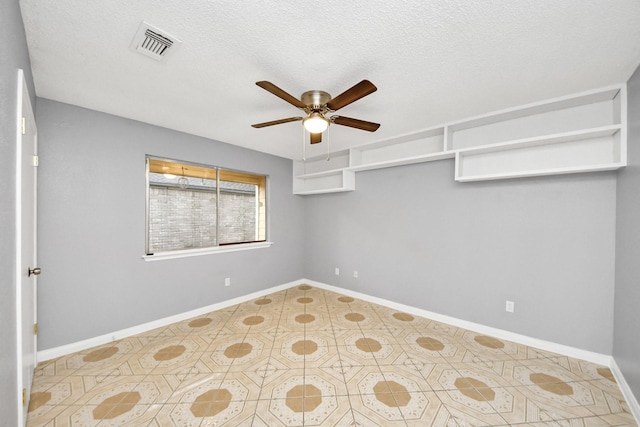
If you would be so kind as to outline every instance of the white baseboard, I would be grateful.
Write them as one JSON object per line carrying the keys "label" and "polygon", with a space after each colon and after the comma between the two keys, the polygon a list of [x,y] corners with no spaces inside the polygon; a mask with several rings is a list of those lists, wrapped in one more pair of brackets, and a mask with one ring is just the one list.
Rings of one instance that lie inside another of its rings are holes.
{"label": "white baseboard", "polygon": [[613,358],[611,363],[610,368],[615,378],[617,383],[620,388],[627,403],[631,412],[635,419],[637,424],[640,425],[640,404],[632,392],[630,387],[626,381],[620,369]]}
{"label": "white baseboard", "polygon": [[246,295],[182,313],[132,327],[88,339],[57,347],[37,352],[37,362],[49,360],[69,354],[105,344],[121,339],[149,331],[154,329],[185,320],[241,303],[296,286],[306,282],[302,280],[297,280]]}
{"label": "white baseboard", "polygon": [[467,321],[394,302],[338,287],[305,279],[304,282],[323,289],[353,297],[415,315],[469,330],[544,350],[606,366],[610,366],[612,358],[611,356],[580,349],[534,338],[527,336]]}

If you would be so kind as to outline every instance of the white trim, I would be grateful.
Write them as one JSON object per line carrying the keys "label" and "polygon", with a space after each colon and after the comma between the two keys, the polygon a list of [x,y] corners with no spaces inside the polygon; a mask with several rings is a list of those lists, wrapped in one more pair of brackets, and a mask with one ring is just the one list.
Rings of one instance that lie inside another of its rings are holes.
{"label": "white trim", "polygon": [[195,317],[231,306],[290,288],[305,283],[305,281],[298,280],[239,297],[164,318],[99,336],[69,344],[37,352],[37,359],[39,362],[49,360],[93,347],[109,343],[121,339],[149,331],[156,328],[165,326]]}
{"label": "white trim", "polygon": [[23,380],[23,370],[24,368],[22,350],[22,284],[21,280],[22,274],[22,114],[24,73],[22,69],[18,69],[17,92],[16,127],[16,177],[15,181],[16,225],[15,235],[16,259],[15,273],[16,299],[16,360],[17,388],[15,396],[18,409],[17,413],[18,419],[21,425],[24,418],[24,408],[22,404],[22,391],[24,387]]}
{"label": "white trim", "polygon": [[621,89],[618,96],[620,96],[620,112],[619,112],[621,120],[620,121],[621,130],[620,135],[620,139],[623,143],[620,144],[621,153],[620,154],[620,162],[626,166],[628,162],[628,119],[627,88],[626,83]]}
{"label": "white trim", "polygon": [[628,405],[632,415],[633,415],[637,424],[640,425],[640,404],[634,395],[629,385],[626,381],[620,369],[614,359],[612,358],[611,362],[609,366],[624,397]]}
{"label": "white trim", "polygon": [[610,366],[613,359],[611,356],[572,347],[538,339],[515,333],[467,321],[394,302],[334,286],[310,280],[304,280],[304,282],[314,286],[334,292],[339,293],[398,310],[411,314],[473,331],[544,350],[606,366]]}
{"label": "white trim", "polygon": [[246,243],[234,245],[229,245],[205,248],[183,250],[173,251],[151,255],[146,255],[141,257],[146,261],[155,261],[188,257],[198,256],[212,254],[232,252],[239,251],[256,249],[267,248],[274,244],[273,242],[258,242],[256,243]]}

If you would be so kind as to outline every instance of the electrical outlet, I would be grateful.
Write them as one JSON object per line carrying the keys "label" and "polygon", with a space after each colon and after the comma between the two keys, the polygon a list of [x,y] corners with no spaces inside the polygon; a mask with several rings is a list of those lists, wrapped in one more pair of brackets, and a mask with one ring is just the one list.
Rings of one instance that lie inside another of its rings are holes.
{"label": "electrical outlet", "polygon": [[231,279],[229,278],[225,278],[225,287],[227,287],[231,285]]}
{"label": "electrical outlet", "polygon": [[354,278],[358,278],[358,271],[356,270],[353,271],[353,276]]}
{"label": "electrical outlet", "polygon": [[514,311],[514,302],[512,301],[508,301],[507,299],[505,309],[508,312],[513,313]]}
{"label": "electrical outlet", "polygon": [[335,269],[335,274],[337,277],[340,273],[339,269],[337,266]]}

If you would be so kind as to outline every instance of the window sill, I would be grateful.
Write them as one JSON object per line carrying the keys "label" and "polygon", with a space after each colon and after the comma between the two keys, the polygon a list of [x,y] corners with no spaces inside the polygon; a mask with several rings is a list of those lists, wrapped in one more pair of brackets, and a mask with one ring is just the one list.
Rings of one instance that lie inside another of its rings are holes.
{"label": "window sill", "polygon": [[257,249],[270,247],[274,242],[258,242],[256,243],[250,243],[234,245],[213,247],[211,248],[205,248],[182,250],[160,253],[152,255],[145,255],[141,258],[147,262],[188,257],[231,252]]}

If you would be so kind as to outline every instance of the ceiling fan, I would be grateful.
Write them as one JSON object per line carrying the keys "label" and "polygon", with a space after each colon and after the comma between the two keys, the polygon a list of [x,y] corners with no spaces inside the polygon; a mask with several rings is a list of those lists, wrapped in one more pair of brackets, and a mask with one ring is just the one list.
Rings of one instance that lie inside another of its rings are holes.
{"label": "ceiling fan", "polygon": [[313,90],[305,92],[298,99],[268,81],[260,81],[255,84],[305,112],[306,117],[292,117],[251,125],[255,128],[259,128],[296,121],[302,121],[304,127],[310,132],[310,143],[314,144],[322,142],[322,133],[331,123],[346,126],[371,132],[375,132],[381,124],[337,115],[328,117],[325,115],[336,111],[376,91],[377,87],[368,80],[363,80],[334,98],[328,93],[320,90]]}

